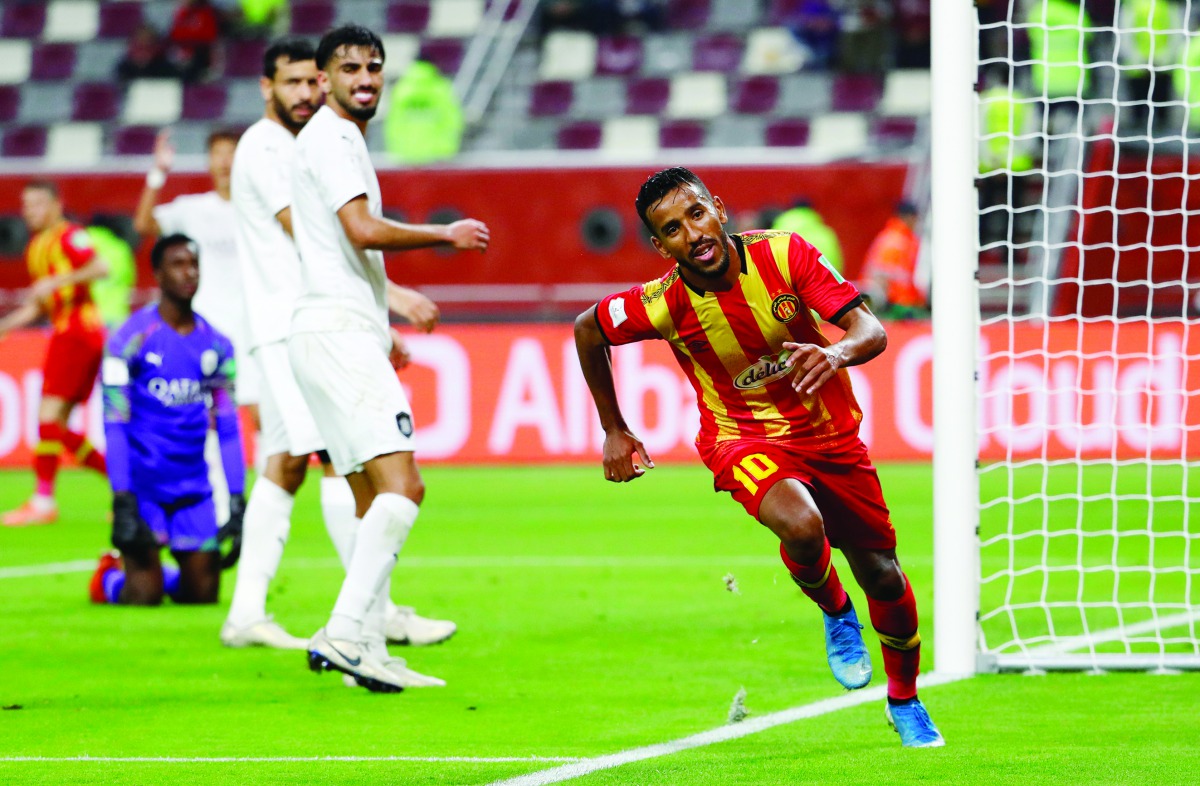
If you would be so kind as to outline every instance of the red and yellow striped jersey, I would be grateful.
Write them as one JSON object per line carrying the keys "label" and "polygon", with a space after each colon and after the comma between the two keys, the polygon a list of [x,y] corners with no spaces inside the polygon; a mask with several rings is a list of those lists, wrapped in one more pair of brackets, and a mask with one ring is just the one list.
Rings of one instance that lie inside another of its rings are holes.
{"label": "red and yellow striped jersey", "polygon": [[815,248],[795,233],[776,231],[756,231],[732,236],[741,262],[741,275],[731,291],[697,292],[683,280],[677,267],[660,279],[602,299],[595,312],[601,332],[613,346],[660,337],[669,342],[678,363],[694,386],[701,415],[698,445],[746,439],[786,441],[803,449],[822,450],[840,448],[855,441],[862,416],[844,369],[812,395],[799,394],[791,386],[793,371],[781,365],[790,353],[781,346],[786,341],[829,346],[812,311],[832,323],[863,301],[858,291],[832,268]]}
{"label": "red and yellow striped jersey", "polygon": [[[27,266],[31,277],[34,281],[50,276],[66,275],[88,263],[95,254],[86,230],[65,220],[36,234],[29,242],[26,252]],[[87,283],[58,288],[44,303],[55,333],[78,330],[91,331],[100,330],[102,324]]]}

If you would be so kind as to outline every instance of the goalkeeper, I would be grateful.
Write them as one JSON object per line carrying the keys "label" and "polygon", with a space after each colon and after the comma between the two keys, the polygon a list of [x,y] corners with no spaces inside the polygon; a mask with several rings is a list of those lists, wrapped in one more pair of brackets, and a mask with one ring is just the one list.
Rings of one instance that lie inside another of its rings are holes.
{"label": "goalkeeper", "polygon": [[[188,236],[175,234],[157,240],[150,257],[161,295],[159,301],[138,311],[110,338],[101,369],[106,437],[111,458],[108,469],[113,492],[112,544],[120,551],[103,555],[89,589],[93,602],[157,606],[165,594],[178,603],[217,603],[222,560],[218,540],[232,541],[224,567],[232,566],[239,554],[244,503],[244,465],[234,397],[235,364],[231,342],[191,309],[199,281],[198,246]],[[231,497],[231,518],[220,534],[203,450],[211,416],[220,438],[221,455]],[[161,563],[160,548],[168,546],[179,567]]]}

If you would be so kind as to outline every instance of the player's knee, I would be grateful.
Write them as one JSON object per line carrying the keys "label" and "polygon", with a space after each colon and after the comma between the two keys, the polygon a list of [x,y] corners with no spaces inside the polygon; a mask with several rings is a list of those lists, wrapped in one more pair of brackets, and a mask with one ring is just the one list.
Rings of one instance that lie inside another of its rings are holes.
{"label": "player's knee", "polygon": [[825,537],[822,518],[817,511],[797,511],[790,516],[775,530],[789,555],[800,564],[814,564],[819,561],[824,551]]}
{"label": "player's knee", "polygon": [[145,606],[157,606],[162,604],[164,597],[163,588],[159,586],[153,586],[147,583],[132,582],[127,580],[118,602],[124,605]]}
{"label": "player's knee", "polygon": [[888,601],[899,599],[904,593],[906,586],[906,578],[898,563],[890,559],[881,558],[870,563],[862,578],[863,589],[868,596],[877,600]]}

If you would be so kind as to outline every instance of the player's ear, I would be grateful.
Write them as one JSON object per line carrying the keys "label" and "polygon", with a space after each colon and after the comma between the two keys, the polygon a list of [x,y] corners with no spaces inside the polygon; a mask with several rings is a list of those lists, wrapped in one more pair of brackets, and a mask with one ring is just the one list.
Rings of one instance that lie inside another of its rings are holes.
{"label": "player's ear", "polygon": [[272,80],[265,76],[260,76],[260,92],[264,101],[270,101],[272,94],[272,88],[273,80]]}
{"label": "player's ear", "polygon": [[717,196],[712,196],[713,204],[716,209],[719,220],[722,225],[726,224],[728,221],[727,213],[722,200]]}
{"label": "player's ear", "polygon": [[665,259],[670,259],[672,254],[665,248],[657,236],[651,236],[651,243],[660,255]]}

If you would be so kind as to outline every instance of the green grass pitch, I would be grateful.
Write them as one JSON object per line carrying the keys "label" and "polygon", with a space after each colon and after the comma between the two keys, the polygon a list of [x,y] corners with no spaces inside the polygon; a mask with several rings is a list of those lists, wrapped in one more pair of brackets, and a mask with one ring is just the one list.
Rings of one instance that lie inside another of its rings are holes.
{"label": "green grass pitch", "polygon": [[[302,761],[94,762],[76,757],[592,757],[675,739],[724,725],[732,697],[744,686],[751,717],[841,695],[825,664],[817,610],[792,586],[778,560],[774,540],[730,499],[712,493],[710,476],[698,465],[659,468],[635,484],[605,484],[597,467],[427,468],[427,502],[394,576],[395,599],[458,621],[459,635],[442,646],[404,651],[414,668],[445,678],[449,687],[382,696],[343,687],[337,675],[309,673],[302,653],[227,650],[216,640],[233,582],[227,573],[221,607],[136,609],[89,605],[86,568],[19,577],[11,568],[94,559],[107,542],[108,493],[100,478],[69,471],[60,479],[61,520],[56,526],[0,531],[0,593],[4,636],[0,683],[0,784],[194,784],[483,784],[556,766],[546,761]],[[922,695],[949,743],[945,749],[904,751],[874,702],[722,743],[598,772],[569,782],[583,784],[878,784],[1194,783],[1200,767],[1200,675],[986,676],[926,689]],[[288,629],[305,636],[324,622],[342,577],[320,521],[314,477],[301,492],[289,545],[268,606]],[[926,642],[932,642],[931,476],[928,466],[890,465],[880,470],[900,535],[900,556],[916,588]],[[0,506],[16,506],[33,485],[28,472],[0,474]],[[877,643],[868,631],[878,684],[884,684]],[[727,591],[723,576],[733,573],[740,592]]]}

